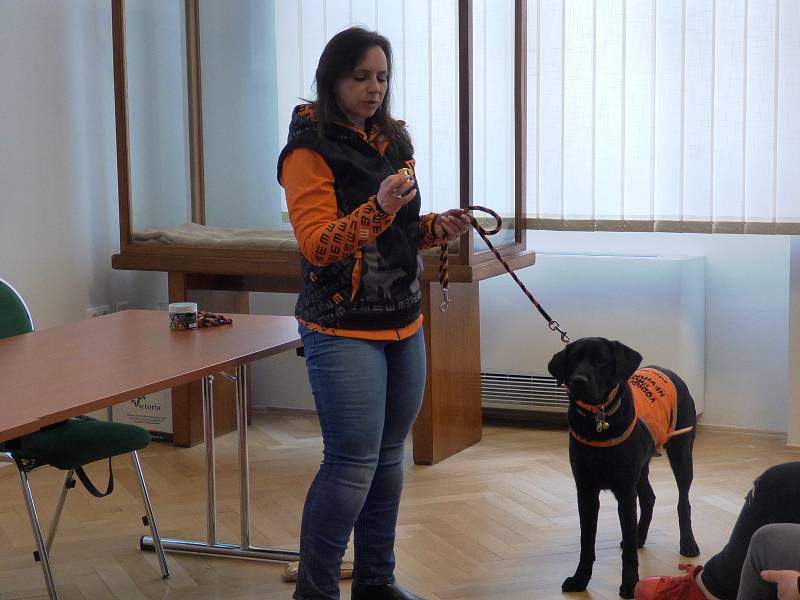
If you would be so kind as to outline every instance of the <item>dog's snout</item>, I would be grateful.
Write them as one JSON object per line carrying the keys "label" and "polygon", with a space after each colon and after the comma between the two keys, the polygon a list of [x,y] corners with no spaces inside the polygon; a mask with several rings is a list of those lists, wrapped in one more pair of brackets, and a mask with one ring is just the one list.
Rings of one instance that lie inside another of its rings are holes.
{"label": "dog's snout", "polygon": [[587,387],[589,382],[588,378],[584,375],[574,375],[569,382],[569,387],[576,392],[584,391]]}

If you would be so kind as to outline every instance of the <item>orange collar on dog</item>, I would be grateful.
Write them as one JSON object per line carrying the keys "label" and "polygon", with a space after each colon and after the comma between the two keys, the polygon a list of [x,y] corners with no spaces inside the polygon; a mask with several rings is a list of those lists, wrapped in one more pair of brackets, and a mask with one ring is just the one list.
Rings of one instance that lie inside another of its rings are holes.
{"label": "orange collar on dog", "polygon": [[570,433],[574,439],[583,444],[594,447],[610,447],[619,445],[628,439],[632,433],[638,420],[638,415],[634,408],[634,416],[630,424],[623,434],[617,437],[606,440],[599,441],[597,440],[589,440],[580,436],[570,429]]}
{"label": "orange collar on dog", "polygon": [[596,414],[603,410],[613,402],[616,396],[619,389],[619,384],[610,391],[607,401],[602,404],[598,405],[590,405],[580,401],[576,401],[575,404],[590,413]]}
{"label": "orange collar on dog", "polygon": [[[622,435],[606,440],[590,440],[578,435],[574,430],[570,429],[570,434],[579,442],[585,445],[596,447],[612,447],[623,443],[631,435],[638,420],[638,415],[634,405],[634,416],[631,423]],[[609,394],[607,401],[599,405],[590,405],[580,401],[575,401],[575,404],[589,413],[594,414],[596,419],[598,414],[602,414],[603,417],[612,415],[618,410],[621,405],[621,396],[618,404],[606,413],[605,409],[614,402],[619,391],[619,385],[616,385]],[[578,409],[578,412],[587,416],[587,414]]]}

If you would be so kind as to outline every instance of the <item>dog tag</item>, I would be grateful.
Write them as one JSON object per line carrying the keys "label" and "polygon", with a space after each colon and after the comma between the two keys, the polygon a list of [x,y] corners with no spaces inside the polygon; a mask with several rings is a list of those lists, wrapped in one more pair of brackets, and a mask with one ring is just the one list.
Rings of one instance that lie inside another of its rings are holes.
{"label": "dog tag", "polygon": [[608,429],[610,425],[605,421],[606,414],[605,416],[605,411],[601,408],[599,412],[595,415],[596,425],[596,431],[599,433]]}

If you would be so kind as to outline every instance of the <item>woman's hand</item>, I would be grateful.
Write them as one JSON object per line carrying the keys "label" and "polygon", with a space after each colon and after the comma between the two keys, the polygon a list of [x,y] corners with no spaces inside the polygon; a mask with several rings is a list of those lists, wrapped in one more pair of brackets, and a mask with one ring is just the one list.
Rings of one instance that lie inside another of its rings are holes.
{"label": "woman's hand", "polygon": [[798,577],[800,577],[800,572],[792,570],[765,570],[761,572],[761,576],[765,581],[777,584],[778,600],[800,600],[800,591],[798,591]]}
{"label": "woman's hand", "polygon": [[471,223],[468,215],[461,209],[450,209],[438,215],[434,222],[434,234],[437,238],[449,241],[455,240],[468,231]]}
{"label": "woman's hand", "polygon": [[380,186],[377,196],[378,203],[383,211],[388,214],[394,214],[415,197],[417,192],[416,189],[412,189],[414,185],[414,180],[404,173],[399,173],[390,176],[383,180]]}

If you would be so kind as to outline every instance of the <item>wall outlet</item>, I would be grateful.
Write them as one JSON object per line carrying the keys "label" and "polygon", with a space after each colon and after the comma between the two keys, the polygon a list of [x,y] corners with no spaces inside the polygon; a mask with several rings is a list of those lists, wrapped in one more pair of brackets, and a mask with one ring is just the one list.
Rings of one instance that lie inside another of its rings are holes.
{"label": "wall outlet", "polygon": [[87,317],[92,318],[108,314],[112,311],[109,305],[100,305],[102,306],[91,307],[86,309]]}
{"label": "wall outlet", "polygon": [[115,312],[118,312],[126,310],[129,308],[129,302],[126,300],[121,300],[123,301],[118,301],[115,305]]}

